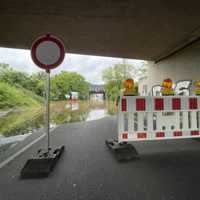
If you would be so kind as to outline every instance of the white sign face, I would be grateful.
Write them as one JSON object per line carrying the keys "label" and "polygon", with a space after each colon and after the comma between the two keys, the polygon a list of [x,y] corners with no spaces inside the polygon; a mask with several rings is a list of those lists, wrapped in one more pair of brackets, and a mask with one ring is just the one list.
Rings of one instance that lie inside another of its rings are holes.
{"label": "white sign face", "polygon": [[60,50],[57,44],[51,41],[45,41],[41,43],[40,43],[37,48],[36,51],[36,56],[38,60],[42,63],[46,65],[51,65],[55,63],[59,60],[60,54]]}
{"label": "white sign face", "polygon": [[31,53],[32,59],[36,65],[48,71],[60,65],[64,59],[65,55],[65,50],[64,45],[60,39],[55,36],[48,34],[41,36],[35,40],[33,44],[32,43]]}

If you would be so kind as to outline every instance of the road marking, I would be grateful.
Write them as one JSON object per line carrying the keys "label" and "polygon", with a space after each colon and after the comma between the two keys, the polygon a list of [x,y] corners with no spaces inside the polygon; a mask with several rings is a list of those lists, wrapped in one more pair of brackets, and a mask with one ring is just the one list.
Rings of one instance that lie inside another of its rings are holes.
{"label": "road marking", "polygon": [[[46,136],[46,133],[42,134],[41,136],[30,143],[28,144],[17,152],[2,162],[0,164],[0,169],[2,168],[18,156],[29,148],[40,140]],[[53,132],[51,131],[55,130],[56,127],[54,128],[49,132]]]}
{"label": "road marking", "polygon": [[45,133],[42,135],[41,136],[30,143],[28,144],[17,152],[2,162],[0,164],[0,169],[2,168],[18,156],[29,148],[40,140],[45,137],[46,133]]}

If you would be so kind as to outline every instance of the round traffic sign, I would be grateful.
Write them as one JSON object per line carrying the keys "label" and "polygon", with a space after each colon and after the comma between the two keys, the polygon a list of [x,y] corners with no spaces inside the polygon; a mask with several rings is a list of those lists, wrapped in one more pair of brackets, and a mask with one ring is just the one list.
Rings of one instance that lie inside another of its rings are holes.
{"label": "round traffic sign", "polygon": [[63,42],[57,37],[53,35],[49,34],[48,34],[38,37],[33,43],[31,49],[31,56],[34,63],[39,67],[43,69],[48,70],[55,68],[60,65],[63,61],[65,56],[65,50]]}

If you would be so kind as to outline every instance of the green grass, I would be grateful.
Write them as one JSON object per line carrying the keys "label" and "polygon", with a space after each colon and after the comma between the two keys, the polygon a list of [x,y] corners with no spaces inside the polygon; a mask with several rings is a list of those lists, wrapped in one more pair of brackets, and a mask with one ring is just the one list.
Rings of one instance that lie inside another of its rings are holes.
{"label": "green grass", "polygon": [[18,88],[15,87],[3,82],[0,82],[0,109],[4,110],[9,108],[18,107],[32,107],[36,106],[36,107],[40,105],[42,101],[42,99],[36,95],[31,92],[24,89]]}
{"label": "green grass", "polygon": [[25,129],[28,125],[34,118],[40,116],[43,111],[42,103],[43,99],[37,95],[30,91],[23,88],[15,87],[3,82],[0,82],[0,111],[2,110],[6,110],[11,108],[15,108],[12,112],[5,116],[1,118],[0,119],[0,134],[5,136],[14,135],[18,132],[27,130]]}

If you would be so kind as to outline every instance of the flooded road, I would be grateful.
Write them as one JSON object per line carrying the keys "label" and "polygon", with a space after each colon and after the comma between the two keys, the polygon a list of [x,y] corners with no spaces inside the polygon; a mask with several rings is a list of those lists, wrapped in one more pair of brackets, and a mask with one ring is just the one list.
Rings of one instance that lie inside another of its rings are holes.
{"label": "flooded road", "polygon": [[90,111],[86,120],[87,121],[95,120],[100,119],[106,116],[107,114],[107,113],[106,109],[95,109]]}
{"label": "flooded road", "polygon": [[[75,122],[96,120],[102,118],[106,116],[115,114],[116,108],[113,102],[108,102],[101,100],[94,100],[90,101],[78,101],[74,102],[64,101],[57,101],[51,103],[51,109],[50,124],[51,128],[56,126],[60,124]],[[23,140],[33,132],[33,131],[44,127],[45,123],[44,106],[39,108],[35,108],[15,110],[12,112],[10,112],[6,115],[0,117],[0,146],[17,141],[17,142]]]}

